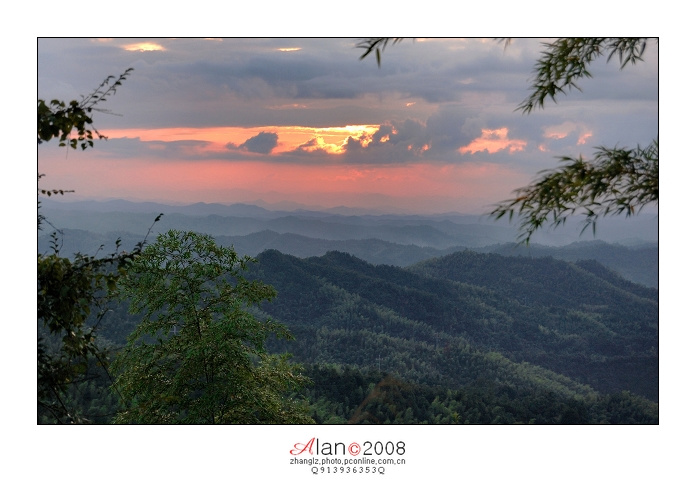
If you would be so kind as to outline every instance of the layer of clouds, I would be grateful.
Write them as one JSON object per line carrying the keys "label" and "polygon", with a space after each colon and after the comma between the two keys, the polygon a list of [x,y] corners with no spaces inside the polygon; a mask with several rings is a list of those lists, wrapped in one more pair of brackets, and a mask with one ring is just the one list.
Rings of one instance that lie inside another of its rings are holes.
{"label": "layer of clouds", "polygon": [[595,146],[620,146],[647,145],[657,134],[657,46],[649,45],[643,63],[620,70],[617,60],[600,59],[591,66],[593,77],[580,81],[582,92],[573,91],[527,116],[515,110],[528,94],[532,71],[542,45],[539,39],[514,40],[507,48],[495,40],[447,39],[404,41],[383,51],[381,69],[372,56],[362,60],[355,39],[109,39],[40,39],[38,43],[38,97],[69,99],[88,93],[108,75],[116,75],[131,66],[136,70],[104,106],[122,117],[97,113],[95,123],[108,135],[108,128],[227,127],[305,126],[317,129],[350,125],[373,125],[379,127],[375,134],[355,134],[338,143],[327,144],[319,134],[288,148],[282,131],[267,130],[241,141],[230,141],[223,148],[200,140],[146,141],[135,138],[116,138],[99,147],[98,154],[110,158],[142,158],[153,162],[209,160],[236,161],[262,160],[270,163],[390,165],[418,162],[465,165],[483,162],[512,166],[531,175],[556,164],[556,154],[590,154]]}
{"label": "layer of clouds", "polygon": [[[68,98],[87,93],[109,74],[115,75],[130,67],[136,68],[130,79],[109,102],[108,107],[126,117],[109,119],[105,124],[123,127],[163,125],[180,126],[228,125],[233,126],[258,126],[278,124],[278,107],[286,106],[284,124],[311,125],[318,109],[330,110],[350,100],[352,105],[366,108],[381,99],[383,119],[380,123],[393,119],[390,113],[393,103],[410,100],[435,105],[465,102],[469,106],[489,105],[496,95],[505,102],[508,116],[525,97],[535,60],[541,46],[538,40],[516,40],[507,49],[494,40],[444,40],[411,42],[407,40],[389,47],[383,54],[381,69],[371,56],[361,61],[353,39],[242,40],[163,39],[149,40],[162,46],[163,51],[126,51],[123,46],[136,44],[138,40],[122,39],[100,41],[85,39],[39,40],[39,96]],[[598,60],[592,68],[594,78],[581,81],[582,93],[571,93],[567,99],[571,102],[579,97],[586,105],[598,100],[650,100],[655,103],[657,95],[656,48],[648,48],[645,63],[619,70],[618,62]],[[337,126],[342,123],[340,111],[333,111]],[[300,48],[294,51],[280,51],[293,47]]]}

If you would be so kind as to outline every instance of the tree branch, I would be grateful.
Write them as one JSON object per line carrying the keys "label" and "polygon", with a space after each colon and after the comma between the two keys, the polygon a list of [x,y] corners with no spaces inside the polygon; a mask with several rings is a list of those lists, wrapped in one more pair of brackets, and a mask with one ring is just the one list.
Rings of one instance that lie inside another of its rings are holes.
{"label": "tree branch", "polygon": [[499,203],[490,214],[497,220],[507,215],[511,221],[517,213],[521,219],[519,240],[528,243],[533,233],[549,220],[552,227],[556,227],[564,223],[568,217],[576,213],[582,213],[586,219],[584,230],[591,225],[594,232],[597,218],[608,215],[634,215],[646,205],[659,202],[659,158],[658,139],[644,149],[638,147],[634,149],[612,148],[599,147],[592,160],[585,160],[581,157],[574,159],[565,156],[559,159],[567,164],[552,171],[545,171],[540,179],[528,186],[515,190],[516,197]]}

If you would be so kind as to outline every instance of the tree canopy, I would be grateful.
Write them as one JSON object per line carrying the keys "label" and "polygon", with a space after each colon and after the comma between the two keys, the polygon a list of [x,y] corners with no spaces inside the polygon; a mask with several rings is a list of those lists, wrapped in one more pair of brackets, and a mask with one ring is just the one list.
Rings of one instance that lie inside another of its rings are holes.
{"label": "tree canopy", "polygon": [[144,318],[129,337],[127,345],[118,355],[112,367],[117,376],[115,386],[127,405],[117,418],[120,423],[307,423],[312,421],[302,403],[291,396],[307,381],[285,357],[266,353],[264,344],[270,334],[290,340],[291,335],[283,325],[271,320],[262,321],[255,318],[249,307],[274,298],[275,289],[258,281],[247,281],[243,274],[251,258],[238,256],[232,247],[218,247],[211,236],[171,230],[161,235],[136,258],[119,281],[122,294],[130,303],[131,313],[144,313]]}

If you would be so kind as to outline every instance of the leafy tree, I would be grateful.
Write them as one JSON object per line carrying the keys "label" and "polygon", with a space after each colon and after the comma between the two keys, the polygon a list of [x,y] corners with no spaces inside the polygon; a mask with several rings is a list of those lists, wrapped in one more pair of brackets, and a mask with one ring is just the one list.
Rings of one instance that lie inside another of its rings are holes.
{"label": "leafy tree", "polygon": [[115,386],[127,403],[115,421],[125,423],[309,423],[311,419],[302,403],[291,396],[308,381],[286,357],[267,354],[264,344],[269,335],[292,338],[284,326],[271,320],[259,321],[250,311],[250,307],[275,297],[275,289],[258,281],[247,281],[243,274],[251,258],[238,256],[232,247],[218,247],[213,238],[207,235],[172,230],[160,236],[137,257],[119,281],[123,296],[130,301],[131,312],[144,314],[143,320],[129,337],[127,345],[117,356],[112,367],[117,376]]}
{"label": "leafy tree", "polygon": [[93,138],[95,134],[101,139],[108,139],[93,126],[92,111],[111,113],[109,111],[96,107],[101,103],[106,101],[109,96],[113,95],[134,69],[128,68],[119,77],[109,76],[92,92],[88,95],[83,97],[80,101],[74,100],[68,103],[54,99],[47,103],[42,99],[38,99],[38,144],[49,141],[54,138],[58,138],[60,147],[68,145],[75,150],[79,145],[82,150],[93,146]]}
{"label": "leafy tree", "polygon": [[[37,346],[37,419],[44,420],[51,418],[58,422],[78,422],[84,420],[64,401],[67,388],[79,380],[86,372],[91,359],[102,365],[106,362],[106,352],[96,345],[96,329],[105,311],[104,304],[107,292],[115,288],[117,277],[128,262],[139,253],[144,241],[129,253],[120,252],[118,240],[115,253],[99,258],[78,253],[72,261],[61,256],[57,229],[53,234],[53,254],[38,255],[37,270],[37,305],[38,323]],[[38,99],[37,136],[38,144],[46,143],[57,137],[60,146],[84,150],[93,146],[94,133],[104,139],[93,126],[92,112],[98,110],[97,105],[112,95],[133,69],[128,69],[120,77],[108,77],[98,88],[78,102],[74,100],[69,103],[53,100],[48,103]],[[38,195],[47,197],[73,191],[38,189]],[[38,230],[48,223],[41,214],[38,201]],[[44,174],[38,174],[39,181]]]}
{"label": "leafy tree", "polygon": [[[649,204],[657,204],[659,195],[659,147],[657,137],[646,148],[617,148],[599,147],[592,158],[562,156],[558,159],[564,164],[556,169],[542,172],[540,179],[515,191],[516,197],[499,203],[490,215],[498,219],[507,216],[512,220],[516,213],[520,219],[520,240],[528,243],[534,232],[548,222],[553,228],[563,224],[569,216],[580,213],[585,217],[585,228],[592,226],[594,232],[598,217],[609,215],[633,215]],[[579,79],[592,77],[588,66],[601,57],[618,58],[621,69],[641,61],[648,42],[648,38],[561,38],[551,43],[544,43],[544,50],[536,63],[531,95],[517,108],[527,114],[538,108],[542,108],[549,98],[555,102],[558,94],[565,94],[573,89],[580,90]],[[390,44],[398,43],[401,38],[369,38],[358,43],[357,47],[364,50],[361,59],[374,52],[378,65],[381,64],[381,52]]]}

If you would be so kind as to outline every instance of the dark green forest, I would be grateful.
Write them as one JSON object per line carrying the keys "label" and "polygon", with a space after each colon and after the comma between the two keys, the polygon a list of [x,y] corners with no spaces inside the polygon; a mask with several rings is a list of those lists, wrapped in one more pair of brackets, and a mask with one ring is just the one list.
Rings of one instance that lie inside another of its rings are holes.
{"label": "dark green forest", "polygon": [[[471,424],[654,424],[659,422],[658,290],[632,283],[595,261],[566,262],[548,257],[536,258],[464,251],[405,267],[374,265],[343,252],[330,252],[320,257],[300,258],[271,250],[259,254],[245,272],[249,280],[259,280],[274,287],[278,296],[249,310],[259,321],[276,320],[286,326],[294,340],[269,338],[265,344],[270,353],[292,353],[291,360],[310,381],[300,393],[301,401],[315,423]],[[69,388],[69,401],[82,422],[111,424],[120,408],[119,393],[112,388],[113,379],[95,362],[80,380]],[[115,355],[142,318],[128,313],[128,303],[112,299],[108,313],[100,320],[98,342]],[[39,423],[54,423],[49,415],[39,413]]]}

